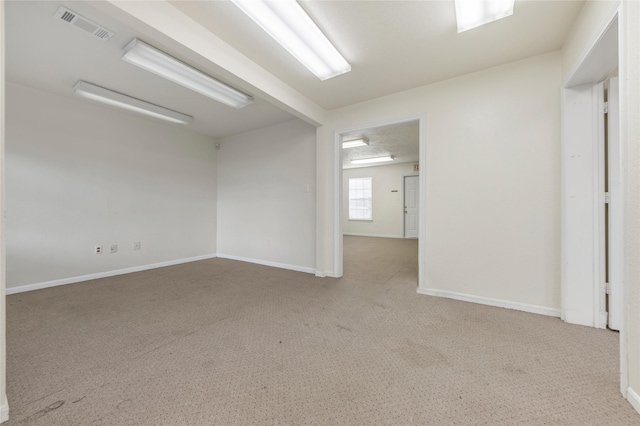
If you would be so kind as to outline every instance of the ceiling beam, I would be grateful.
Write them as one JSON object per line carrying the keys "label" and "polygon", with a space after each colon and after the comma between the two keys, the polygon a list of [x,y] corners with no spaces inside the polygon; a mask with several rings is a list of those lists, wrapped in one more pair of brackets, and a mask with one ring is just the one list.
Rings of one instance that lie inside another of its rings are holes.
{"label": "ceiling beam", "polygon": [[324,109],[254,62],[198,23],[165,1],[140,2],[109,0],[102,2],[86,2],[92,6],[110,15],[139,32],[141,37],[148,37],[148,43],[160,43],[159,48],[170,49],[167,53],[177,55],[187,60],[189,64],[226,82],[240,90],[260,98],[313,125],[318,126],[324,124],[326,113]]}

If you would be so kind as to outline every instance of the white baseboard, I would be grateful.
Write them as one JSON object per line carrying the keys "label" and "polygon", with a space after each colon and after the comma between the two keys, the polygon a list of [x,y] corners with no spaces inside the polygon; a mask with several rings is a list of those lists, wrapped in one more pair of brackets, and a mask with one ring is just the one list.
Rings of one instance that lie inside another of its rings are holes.
{"label": "white baseboard", "polygon": [[214,258],[218,256],[215,254],[210,254],[199,256],[163,262],[127,268],[80,276],[44,282],[14,287],[6,287],[6,295],[8,295],[58,286],[80,282],[119,275],[142,271],[191,262]]}
{"label": "white baseboard", "polygon": [[402,239],[404,239],[404,236],[400,235],[389,235],[379,234],[359,233],[353,233],[343,232],[344,237],[345,236],[349,236],[368,237],[389,238]]}
{"label": "white baseboard", "polygon": [[7,397],[6,399],[6,395],[3,403],[0,407],[0,423],[3,423],[9,420],[9,407]]}
{"label": "white baseboard", "polygon": [[510,309],[549,316],[560,317],[560,309],[557,309],[534,305],[520,303],[503,300],[447,291],[435,289],[424,289],[418,288],[417,293],[425,295],[448,298],[458,300],[486,305]]}
{"label": "white baseboard", "polygon": [[216,257],[220,258],[234,260],[257,264],[267,266],[283,269],[291,270],[305,273],[316,274],[316,272],[314,268],[300,266],[281,263],[256,259],[248,258],[232,255],[218,253]]}
{"label": "white baseboard", "polygon": [[315,276],[321,278],[326,278],[324,277],[333,278],[340,278],[343,276],[336,276],[334,272],[330,271],[317,271],[316,269],[315,274]]}
{"label": "white baseboard", "polygon": [[626,392],[627,395],[626,398],[637,412],[640,413],[640,397],[633,389],[629,387]]}

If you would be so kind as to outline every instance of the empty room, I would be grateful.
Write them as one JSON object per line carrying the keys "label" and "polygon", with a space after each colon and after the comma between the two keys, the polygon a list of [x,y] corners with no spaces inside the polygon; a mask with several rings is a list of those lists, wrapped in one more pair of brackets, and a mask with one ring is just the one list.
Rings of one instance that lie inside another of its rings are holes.
{"label": "empty room", "polygon": [[640,3],[633,0],[249,1],[25,1],[0,1],[0,111],[0,422],[10,425],[413,424],[640,424]]}

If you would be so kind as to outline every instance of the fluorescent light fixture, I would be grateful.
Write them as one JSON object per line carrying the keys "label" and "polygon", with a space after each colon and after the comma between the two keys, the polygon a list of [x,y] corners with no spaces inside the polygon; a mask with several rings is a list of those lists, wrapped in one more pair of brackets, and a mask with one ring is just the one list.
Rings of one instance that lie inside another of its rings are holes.
{"label": "fluorescent light fixture", "polygon": [[466,31],[512,15],[514,7],[514,0],[455,0],[455,5],[458,33]]}
{"label": "fluorescent light fixture", "polygon": [[193,117],[156,105],[98,86],[92,84],[84,81],[79,81],[72,87],[75,94],[85,98],[103,103],[112,106],[124,109],[173,123],[183,124],[187,124],[193,121]]}
{"label": "fluorescent light fixture", "polygon": [[296,0],[230,0],[237,6],[299,61],[321,80],[325,80],[350,71],[351,66],[331,43]]}
{"label": "fluorescent light fixture", "polygon": [[375,163],[393,161],[395,157],[391,156],[384,156],[383,157],[367,158],[365,159],[351,160],[352,165],[353,164],[364,164]]}
{"label": "fluorescent light fixture", "polygon": [[241,108],[254,102],[252,97],[233,88],[172,57],[161,51],[135,38],[122,50],[122,59],[130,63],[183,86],[222,103],[237,108]]}
{"label": "fluorescent light fixture", "polygon": [[362,137],[361,138],[344,141],[342,143],[342,147],[343,149],[356,147],[361,146],[365,146],[369,144],[368,138]]}

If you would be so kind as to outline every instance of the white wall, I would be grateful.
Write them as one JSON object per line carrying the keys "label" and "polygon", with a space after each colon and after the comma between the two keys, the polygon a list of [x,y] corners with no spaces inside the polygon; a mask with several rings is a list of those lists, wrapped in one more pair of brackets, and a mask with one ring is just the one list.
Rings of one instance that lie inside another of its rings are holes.
{"label": "white wall", "polygon": [[[413,164],[398,164],[359,168],[343,169],[343,234],[353,235],[372,236],[404,238],[403,190],[403,176],[418,174],[413,171]],[[353,221],[348,219],[348,183],[350,178],[358,178],[361,177],[372,177],[373,221]]]}
{"label": "white wall", "polygon": [[218,256],[240,259],[309,272],[314,272],[315,266],[315,127],[297,119],[220,140],[221,146],[218,154]]}
{"label": "white wall", "polygon": [[638,331],[640,327],[640,3],[636,1],[625,1],[622,6],[621,33],[621,61],[620,65],[622,138],[627,156],[625,167],[625,179],[626,183],[625,194],[625,294],[624,292],[626,329],[621,337],[626,339],[627,354],[628,374],[628,387],[627,397],[633,404],[635,409],[640,412],[640,335]]}
{"label": "white wall", "polygon": [[6,299],[5,295],[6,281],[5,210],[5,146],[5,42],[4,2],[0,2],[0,422],[4,422],[8,420],[9,416],[9,408],[6,396]]}
{"label": "white wall", "polygon": [[[213,139],[192,133],[185,129],[103,107],[92,103],[59,96],[8,82],[6,94],[6,201],[7,287],[12,288],[151,264],[214,254],[216,250],[216,153]],[[143,249],[133,252],[131,243],[136,240],[141,241]],[[94,254],[94,245],[104,245],[105,252],[99,255]],[[118,253],[107,252],[110,244],[118,244]]]}
{"label": "white wall", "polygon": [[560,101],[561,58],[558,51],[457,78],[332,111],[326,125],[318,131],[318,165],[326,169],[318,174],[319,208],[322,218],[319,222],[319,269],[336,272],[334,256],[336,245],[332,213],[335,206],[329,198],[335,186],[334,135],[338,129],[361,128],[425,115],[426,158],[420,182],[425,182],[425,226],[424,277],[421,288],[540,307],[547,313],[559,314],[560,300]]}

